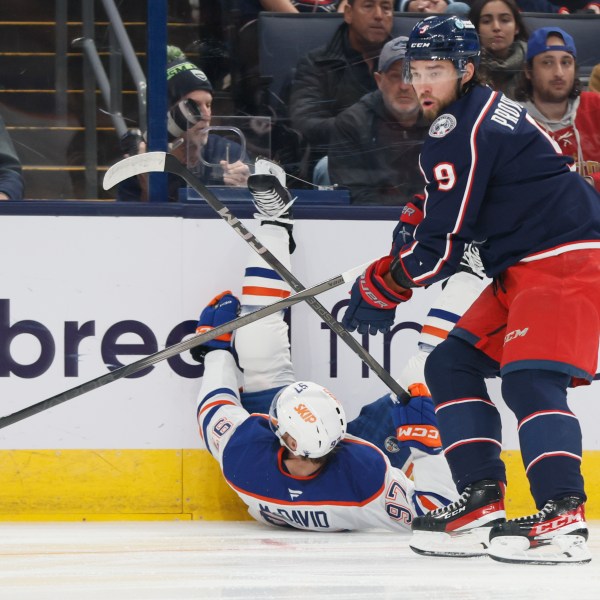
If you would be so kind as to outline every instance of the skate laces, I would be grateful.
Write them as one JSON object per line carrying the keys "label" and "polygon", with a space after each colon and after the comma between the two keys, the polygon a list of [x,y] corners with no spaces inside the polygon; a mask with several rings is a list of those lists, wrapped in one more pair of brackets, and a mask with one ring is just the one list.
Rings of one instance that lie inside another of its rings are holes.
{"label": "skate laces", "polygon": [[549,515],[556,506],[554,502],[547,502],[545,506],[537,513],[531,515],[518,517],[513,520],[519,523],[533,522],[537,522],[542,520]]}
{"label": "skate laces", "polygon": [[[514,519],[517,523],[536,522],[542,521],[551,515],[557,508],[558,502],[555,500],[549,500],[539,512],[535,514]],[[570,507],[564,511],[569,512],[572,510],[576,510],[579,506],[579,505]]]}
{"label": "skate laces", "polygon": [[466,245],[464,251],[463,256],[460,263],[469,268],[474,274],[482,279],[486,277],[484,267],[479,252],[478,248],[471,243]]}
{"label": "skate laces", "polygon": [[277,218],[283,216],[289,209],[295,200],[295,198],[286,203],[274,187],[267,190],[252,190],[252,194],[255,200],[256,207],[261,214],[261,215],[273,218]]}
{"label": "skate laces", "polygon": [[463,507],[467,503],[471,496],[471,486],[468,486],[460,496],[457,500],[450,504],[433,510],[430,514],[433,516],[438,516],[443,514],[446,512],[451,512],[457,509]]}

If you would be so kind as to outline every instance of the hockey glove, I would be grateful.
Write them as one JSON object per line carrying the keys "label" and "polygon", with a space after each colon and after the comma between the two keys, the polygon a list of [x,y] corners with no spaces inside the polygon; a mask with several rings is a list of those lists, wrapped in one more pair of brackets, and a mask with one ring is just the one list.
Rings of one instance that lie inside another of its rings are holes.
{"label": "hockey glove", "polygon": [[[202,312],[199,318],[196,330],[197,334],[204,333],[218,326],[228,322],[234,319],[239,315],[240,309],[240,302],[228,289],[212,299]],[[232,333],[226,333],[202,345],[191,348],[190,353],[193,359],[200,363],[204,363],[204,358],[209,351],[217,349],[231,350],[231,345]]]}
{"label": "hockey glove", "polygon": [[403,246],[411,243],[414,238],[414,231],[423,219],[424,215],[423,210],[423,205],[424,197],[420,195],[415,195],[414,202],[409,202],[404,206],[398,223],[393,232],[393,239],[391,251],[391,255],[396,256]]}
{"label": "hockey glove", "polygon": [[342,320],[342,324],[350,331],[358,330],[360,334],[369,333],[374,336],[377,332],[388,333],[395,320],[395,309],[398,304],[407,300],[412,296],[412,290],[407,290],[399,294],[391,289],[385,282],[383,276],[389,272],[392,256],[386,256],[371,264],[367,269],[355,282],[351,291],[351,300]]}
{"label": "hockey glove", "polygon": [[432,455],[439,454],[442,449],[441,441],[432,400],[424,384],[415,384],[409,388],[412,396],[407,404],[393,404],[393,419],[399,446],[418,449]]}

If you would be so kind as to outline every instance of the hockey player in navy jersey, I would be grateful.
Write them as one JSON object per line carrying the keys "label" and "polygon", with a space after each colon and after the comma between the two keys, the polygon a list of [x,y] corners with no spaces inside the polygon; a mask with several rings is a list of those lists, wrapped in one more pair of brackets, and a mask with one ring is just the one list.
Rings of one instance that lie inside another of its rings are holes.
{"label": "hockey player in navy jersey", "polygon": [[[407,531],[415,517],[458,498],[442,452],[431,400],[423,390],[424,384],[412,386],[413,397],[407,405],[394,404],[388,395],[367,406],[356,420],[347,423],[343,407],[331,392],[313,382],[296,380],[291,360],[287,325],[281,312],[237,330],[233,347],[230,334],[192,350],[192,356],[205,366],[197,407],[199,430],[206,447],[220,464],[227,483],[247,505],[250,514],[261,523],[318,531],[334,531],[382,528]],[[289,215],[291,199],[285,187],[285,173],[274,164],[259,160],[249,182],[262,223],[256,236],[289,269],[292,221]],[[229,290],[213,299],[202,312],[198,325],[198,333],[237,317],[239,311],[248,312],[290,295],[290,287],[253,251],[243,277],[241,304]],[[389,463],[404,465],[409,455],[413,481],[402,470]],[[277,190],[271,189],[276,178]]]}
{"label": "hockey player in navy jersey", "polygon": [[[567,387],[591,383],[596,371],[600,328],[600,196],[573,168],[572,161],[518,104],[478,83],[479,42],[471,22],[438,15],[419,22],[409,36],[406,68],[425,113],[432,123],[419,160],[426,178],[424,216],[412,240],[394,256],[387,256],[373,263],[353,286],[351,303],[343,321],[349,324],[393,322],[397,305],[411,298],[411,289],[441,280],[455,271],[466,243],[476,243],[487,274],[494,279],[456,325],[449,337],[430,354],[425,369],[426,381],[432,393],[446,457],[461,496],[456,503],[414,520],[411,547],[419,553],[446,556],[470,556],[487,553],[499,561],[553,563],[591,561],[586,542],[588,534],[584,514],[585,492],[581,470],[582,442],[579,422],[567,404]],[[501,457],[501,416],[488,395],[484,379],[501,376],[503,399],[516,416],[524,466],[539,514],[506,521],[504,506],[506,475]]]}

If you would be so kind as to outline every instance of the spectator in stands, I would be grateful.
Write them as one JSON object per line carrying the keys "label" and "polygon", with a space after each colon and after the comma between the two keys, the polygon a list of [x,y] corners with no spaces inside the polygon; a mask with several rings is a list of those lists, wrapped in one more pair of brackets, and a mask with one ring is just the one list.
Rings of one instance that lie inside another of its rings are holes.
{"label": "spectator in stands", "polygon": [[241,0],[241,6],[242,22],[248,22],[257,18],[259,12],[263,11],[274,12],[293,13],[304,12],[317,12],[332,13],[342,9],[347,0]]}
{"label": "spectator in stands", "polygon": [[565,31],[557,27],[544,27],[534,31],[529,40],[527,51],[527,60],[520,84],[516,91],[516,97],[538,123],[544,127],[562,149],[563,154],[573,156],[579,173],[600,191],[600,121],[597,117],[600,113],[600,95],[593,92],[582,92],[577,76],[576,49],[574,39]]}
{"label": "spectator in stands", "polygon": [[492,88],[503,92],[509,97],[514,98],[514,90],[524,65],[527,45],[528,32],[521,15],[519,8],[514,0],[474,0],[469,16],[479,35],[481,46],[481,61],[480,72]]}
{"label": "spectator in stands", "polygon": [[375,78],[379,89],[367,95],[336,117],[329,149],[329,174],[332,182],[350,188],[352,204],[401,205],[411,200],[414,194],[422,192],[424,184],[418,160],[422,145],[430,125],[423,119],[419,101],[412,86],[404,82],[402,70],[408,37],[398,37],[385,45],[381,53]]}
{"label": "spectator in stands", "polygon": [[21,165],[11,139],[6,128],[2,118],[0,115],[0,200],[20,200],[23,198],[24,184],[22,173]]}
{"label": "spectator in stands", "polygon": [[592,70],[590,77],[589,84],[589,90],[595,92],[600,92],[600,64],[597,64]]}
{"label": "spectator in stands", "polygon": [[[241,145],[207,131],[211,121],[213,92],[211,84],[206,75],[176,47],[169,47],[170,60],[167,66],[167,80],[170,110],[168,114],[169,150],[200,179],[207,185],[245,186],[250,172],[247,162],[247,157]],[[142,175],[135,178],[131,178],[118,187],[118,200],[147,200],[147,175]],[[168,189],[169,201],[177,201],[178,191],[185,183],[177,176],[170,176]],[[147,147],[141,138],[137,150],[143,153]]]}
{"label": "spectator in stands", "polygon": [[590,2],[586,0],[515,0],[521,12],[555,13],[564,14],[584,13],[591,14],[600,14],[600,4],[594,1]]}
{"label": "spectator in stands", "polygon": [[454,14],[463,17],[467,17],[470,7],[468,3],[457,0],[399,0],[397,7],[398,12],[425,13],[429,13],[438,14],[443,13]]}
{"label": "spectator in stands", "polygon": [[383,46],[390,38],[393,22],[393,0],[348,0],[344,10],[344,20],[328,44],[309,53],[299,61],[292,85],[290,104],[292,124],[304,137],[311,149],[311,171],[315,160],[326,154],[335,118],[338,114],[359,100],[365,94],[378,88],[373,74],[377,67],[377,59]]}

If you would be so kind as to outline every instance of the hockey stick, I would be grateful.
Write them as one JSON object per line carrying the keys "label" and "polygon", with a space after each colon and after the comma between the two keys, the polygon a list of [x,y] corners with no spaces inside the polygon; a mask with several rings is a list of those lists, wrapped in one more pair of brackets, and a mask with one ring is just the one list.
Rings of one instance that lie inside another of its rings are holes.
{"label": "hockey stick", "polygon": [[235,330],[302,301],[310,299],[314,296],[354,280],[361,273],[368,267],[369,262],[340,274],[310,288],[306,289],[279,301],[247,314],[204,333],[178,343],[130,364],[123,366],[89,381],[11,414],[0,418],[0,429],[58,405],[69,400],[119,379],[128,376],[156,363],[209,341],[221,335]]}
{"label": "hockey stick", "polygon": [[[299,281],[230,211],[215,195],[172,154],[154,151],[135,155],[124,159],[109,168],[104,177],[103,186],[106,191],[127,178],[150,172],[168,172],[179,176],[204,198],[207,202],[263,259],[272,268],[297,292],[306,289]],[[400,399],[410,396],[388,372],[372,356],[326,309],[317,299],[311,297],[306,301],[309,305],[340,339],[344,341],[350,349],[354,351],[388,387]]]}

